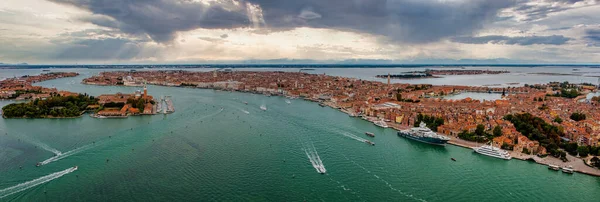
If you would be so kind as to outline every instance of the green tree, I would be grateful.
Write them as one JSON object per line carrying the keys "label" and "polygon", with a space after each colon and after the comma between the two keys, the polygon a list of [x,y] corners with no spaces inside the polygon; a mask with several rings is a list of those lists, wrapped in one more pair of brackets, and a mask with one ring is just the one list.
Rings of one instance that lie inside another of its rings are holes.
{"label": "green tree", "polygon": [[563,122],[563,120],[558,116],[556,116],[553,121],[554,122],[559,123],[559,124]]}
{"label": "green tree", "polygon": [[578,147],[577,143],[567,143],[565,146],[565,151],[572,155],[577,155],[578,150],[577,152]]}
{"label": "green tree", "polygon": [[479,136],[483,136],[485,131],[485,126],[481,124],[478,124],[475,131],[475,134]]}
{"label": "green tree", "polygon": [[493,136],[496,137],[502,136],[502,128],[498,125],[494,127],[493,130]]}
{"label": "green tree", "polygon": [[584,120],[586,119],[586,115],[582,113],[574,112],[576,113],[571,114],[570,119],[574,120],[575,121],[579,121]]}
{"label": "green tree", "polygon": [[589,152],[589,148],[586,146],[579,146],[577,149],[577,151],[580,157],[587,157]]}

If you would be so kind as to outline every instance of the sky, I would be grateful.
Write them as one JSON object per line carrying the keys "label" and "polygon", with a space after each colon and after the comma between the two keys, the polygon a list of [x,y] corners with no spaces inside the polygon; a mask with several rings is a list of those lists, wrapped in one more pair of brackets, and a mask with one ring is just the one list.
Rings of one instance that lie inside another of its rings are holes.
{"label": "sky", "polygon": [[260,62],[277,61],[292,62],[319,61],[325,63],[347,61],[381,61],[397,63],[429,63],[455,61],[479,61],[483,63],[493,61],[532,63],[600,63],[600,0],[0,0],[0,63],[59,64],[170,64]]}

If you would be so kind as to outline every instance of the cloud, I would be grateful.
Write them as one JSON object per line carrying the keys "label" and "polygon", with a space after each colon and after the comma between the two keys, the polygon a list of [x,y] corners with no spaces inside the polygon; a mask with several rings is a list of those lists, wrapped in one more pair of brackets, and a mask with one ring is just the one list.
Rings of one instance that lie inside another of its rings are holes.
{"label": "cloud", "polygon": [[213,37],[199,37],[197,38],[208,42],[217,43],[223,43],[227,41],[223,37],[219,38]]}
{"label": "cloud", "polygon": [[588,46],[599,46],[600,48],[600,29],[589,29],[585,31],[585,35],[583,38],[588,42]]}
{"label": "cloud", "polygon": [[148,34],[155,42],[169,42],[174,39],[178,31],[187,31],[199,28],[208,28],[212,29],[221,28],[235,28],[248,26],[249,22],[245,13],[239,11],[239,6],[235,6],[232,1],[221,1],[210,3],[190,1],[191,0],[92,0],[49,0],[58,3],[70,5],[87,10],[95,14],[89,17],[80,18],[80,20],[86,21],[100,26],[119,29],[123,32],[131,34]]}
{"label": "cloud", "polygon": [[92,60],[92,61],[113,59],[111,60],[126,60],[134,58],[140,53],[142,48],[140,44],[137,42],[122,38],[104,38],[100,39],[85,39],[72,41],[72,43],[63,44],[66,48],[58,52],[54,59],[77,60]]}
{"label": "cloud", "polygon": [[317,19],[322,17],[321,15],[312,11],[312,9],[310,9],[306,8],[308,9],[303,9],[298,16],[300,18],[306,20],[310,20]]}
{"label": "cloud", "polygon": [[497,35],[490,35],[486,36],[482,36],[476,37],[469,36],[455,37],[450,40],[457,43],[476,44],[485,44],[489,43],[494,44],[519,45],[532,45],[536,44],[557,45],[561,45],[567,43],[572,38],[565,37],[561,35],[541,36],[523,36],[513,37]]}
{"label": "cloud", "polygon": [[520,16],[520,21],[535,21],[547,18],[550,14],[578,8],[597,5],[596,0],[543,0],[542,2],[530,1],[522,1],[515,7],[513,9],[516,14]]}
{"label": "cloud", "polygon": [[437,1],[405,0],[330,0],[326,1],[320,0],[247,0],[252,3],[259,5],[262,9],[265,22],[270,28],[289,28],[302,27],[325,28],[348,30],[385,36],[391,40],[409,43],[425,43],[438,41],[446,37],[473,33],[482,28],[485,23],[493,21],[499,11],[515,4],[514,0],[504,0],[500,1],[492,0]]}
{"label": "cloud", "polygon": [[515,4],[515,0],[474,0],[452,1],[394,0],[250,0],[232,0],[210,1],[210,3],[186,0],[49,0],[56,2],[75,6],[93,12],[93,16],[80,19],[100,26],[114,28],[130,34],[147,34],[156,42],[168,42],[174,39],[177,32],[200,28],[211,29],[228,29],[244,27],[265,28],[272,31],[287,30],[301,27],[328,28],[380,35],[392,40],[410,43],[426,43],[438,41],[443,38],[460,35],[468,35],[478,31],[486,24],[495,20],[498,12]]}

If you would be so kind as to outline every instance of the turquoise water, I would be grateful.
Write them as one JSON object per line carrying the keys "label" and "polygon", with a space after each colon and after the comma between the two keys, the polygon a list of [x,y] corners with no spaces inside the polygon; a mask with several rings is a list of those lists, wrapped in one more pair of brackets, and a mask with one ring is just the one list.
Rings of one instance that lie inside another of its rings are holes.
{"label": "turquoise water", "polygon": [[[360,119],[350,117],[334,109],[320,107],[315,103],[295,99],[286,105],[285,98],[208,90],[151,86],[148,92],[155,96],[172,95],[177,112],[166,115],[131,117],[127,119],[96,119],[86,116],[76,119],[0,119],[0,190],[13,187],[75,166],[79,169],[42,184],[26,189],[29,184],[21,185],[22,191],[11,194],[19,189],[0,192],[0,201],[278,201],[515,201],[596,201],[600,196],[600,178],[577,174],[570,175],[548,170],[545,166],[517,160],[505,161],[474,154],[471,150],[453,146],[439,147],[424,144],[397,137],[393,130],[380,128]],[[98,95],[102,93],[133,92],[135,87],[104,87],[78,84],[88,73],[81,76],[43,82],[39,85]],[[317,152],[327,172],[324,176],[316,172],[306,152]],[[51,162],[41,167],[35,167],[36,163],[51,158],[54,150],[61,151],[66,158]],[[368,146],[361,139],[374,141],[377,146]],[[376,133],[375,139],[364,135],[366,131]],[[265,104],[268,111],[259,110],[259,106]],[[3,100],[0,105],[11,103]]]}

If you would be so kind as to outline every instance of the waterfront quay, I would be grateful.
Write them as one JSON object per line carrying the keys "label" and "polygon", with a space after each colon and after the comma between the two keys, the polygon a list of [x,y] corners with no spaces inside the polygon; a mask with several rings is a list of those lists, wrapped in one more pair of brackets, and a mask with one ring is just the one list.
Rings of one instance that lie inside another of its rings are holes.
{"label": "waterfront quay", "polygon": [[[393,127],[399,129],[413,127],[417,121],[418,114],[442,118],[445,122],[436,128],[437,132],[458,139],[458,135],[463,132],[475,132],[478,125],[482,125],[487,132],[497,126],[501,127],[501,134],[490,141],[497,147],[506,146],[516,154],[527,153],[545,157],[549,152],[541,142],[524,135],[509,121],[504,119],[504,115],[528,113],[552,125],[559,127],[562,133],[561,140],[567,143],[575,143],[580,146],[597,147],[600,136],[600,113],[595,102],[582,102],[577,98],[558,96],[563,90],[574,90],[581,94],[595,92],[597,87],[586,84],[567,84],[553,83],[501,88],[497,87],[482,87],[418,84],[396,84],[325,75],[296,72],[260,72],[232,71],[195,72],[181,71],[118,71],[114,72],[104,72],[83,80],[84,84],[107,85],[124,85],[123,78],[128,78],[128,82],[139,83],[143,81],[156,85],[204,88],[226,90],[285,96],[292,98],[299,98],[322,103],[342,111],[352,116],[365,116],[372,120],[385,120]],[[502,93],[502,99],[481,101],[469,98],[458,100],[447,100],[442,97],[462,92],[480,92],[484,93],[497,92]],[[585,120],[571,120],[572,113],[585,113]]]}

